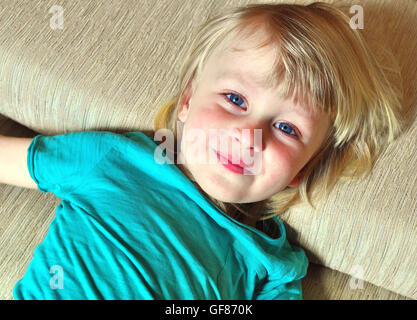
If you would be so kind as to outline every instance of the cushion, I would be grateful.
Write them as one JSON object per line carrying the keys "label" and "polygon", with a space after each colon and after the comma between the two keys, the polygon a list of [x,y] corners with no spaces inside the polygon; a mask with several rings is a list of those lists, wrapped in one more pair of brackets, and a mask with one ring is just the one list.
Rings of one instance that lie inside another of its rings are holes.
{"label": "cushion", "polygon": [[[209,17],[222,12],[233,6],[252,3],[244,0],[170,1],[148,1],[120,0],[112,1],[84,0],[62,1],[60,5],[63,10],[62,29],[54,27],[60,24],[59,7],[52,8],[48,2],[33,0],[22,6],[18,2],[8,1],[0,14],[0,113],[44,135],[53,135],[72,131],[107,130],[116,132],[150,130],[158,108],[176,93],[181,57],[201,24]],[[359,274],[366,281],[412,298],[417,298],[417,264],[416,253],[417,201],[416,141],[417,127],[415,120],[417,77],[417,65],[415,61],[417,54],[417,7],[414,0],[403,0],[399,6],[396,0],[383,1],[373,0],[364,4],[364,28],[362,32],[370,45],[374,43],[373,54],[379,56],[379,46],[392,51],[401,68],[405,95],[404,106],[409,120],[407,129],[401,137],[386,149],[376,164],[371,176],[363,180],[338,183],[330,196],[317,204],[316,209],[301,207],[291,209],[282,216],[291,230],[291,240],[304,247],[312,261],[351,275]],[[350,6],[358,1],[325,1],[345,5],[348,15]],[[287,1],[291,3],[309,3],[314,1]]]}

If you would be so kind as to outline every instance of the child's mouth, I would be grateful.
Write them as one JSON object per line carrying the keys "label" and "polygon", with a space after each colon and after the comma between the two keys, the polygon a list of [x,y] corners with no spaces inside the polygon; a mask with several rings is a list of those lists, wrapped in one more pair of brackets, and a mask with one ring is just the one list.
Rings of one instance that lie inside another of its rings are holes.
{"label": "child's mouth", "polygon": [[227,158],[220,154],[219,152],[215,151],[217,155],[218,159],[223,166],[230,171],[235,172],[233,173],[242,174],[242,176],[244,172],[244,168],[245,164],[240,159],[240,163],[242,164],[242,166],[235,164],[232,163],[232,158],[229,154],[229,158]]}

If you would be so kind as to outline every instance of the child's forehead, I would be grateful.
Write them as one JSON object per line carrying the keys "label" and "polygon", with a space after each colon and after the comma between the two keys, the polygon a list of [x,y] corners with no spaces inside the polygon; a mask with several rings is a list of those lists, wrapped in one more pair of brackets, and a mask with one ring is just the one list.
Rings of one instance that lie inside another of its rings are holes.
{"label": "child's forehead", "polygon": [[253,33],[249,34],[248,32],[236,31],[230,33],[220,42],[215,50],[219,54],[226,54],[235,56],[243,53],[247,55],[266,55],[267,53],[276,52],[278,48],[276,41],[273,41],[270,35],[264,31],[258,30]]}
{"label": "child's forehead", "polygon": [[272,48],[256,48],[252,46],[246,46],[230,44],[226,44],[219,48],[212,56],[209,62],[210,66],[210,70],[214,73],[216,80],[224,78],[244,78],[264,88],[269,88],[273,76],[274,76],[277,63],[277,52]]}

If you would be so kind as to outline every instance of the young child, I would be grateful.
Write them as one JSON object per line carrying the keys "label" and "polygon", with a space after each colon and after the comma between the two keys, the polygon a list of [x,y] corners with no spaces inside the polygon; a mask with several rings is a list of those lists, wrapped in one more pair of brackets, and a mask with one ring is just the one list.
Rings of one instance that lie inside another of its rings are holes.
{"label": "young child", "polygon": [[[27,165],[30,176],[42,192],[51,192],[62,199],[44,241],[37,247],[25,275],[16,285],[13,292],[15,299],[302,299],[301,280],[306,274],[308,262],[304,251],[288,243],[283,223],[277,215],[295,204],[325,196],[340,177],[359,177],[369,171],[381,148],[394,139],[400,131],[400,94],[391,87],[385,75],[368,50],[358,31],[350,28],[349,17],[330,5],[315,3],[307,6],[262,4],[238,8],[211,20],[201,28],[189,50],[181,73],[179,94],[159,110],[155,120],[155,142],[140,132],[115,133],[93,131],[63,134],[51,137],[39,135],[32,140],[27,150]],[[168,129],[173,133],[160,140],[161,129]],[[171,154],[175,164],[166,161]],[[194,161],[200,156],[207,161]],[[166,154],[157,152],[162,146]],[[218,135],[211,139],[213,129]]]}

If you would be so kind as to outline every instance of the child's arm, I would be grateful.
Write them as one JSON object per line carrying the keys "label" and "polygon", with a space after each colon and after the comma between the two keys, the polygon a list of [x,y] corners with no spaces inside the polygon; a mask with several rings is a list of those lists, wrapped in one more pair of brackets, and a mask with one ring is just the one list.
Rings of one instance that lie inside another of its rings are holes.
{"label": "child's arm", "polygon": [[0,183],[28,188],[37,189],[37,185],[30,175],[27,166],[27,150],[33,138],[25,138],[9,137],[0,135]]}

